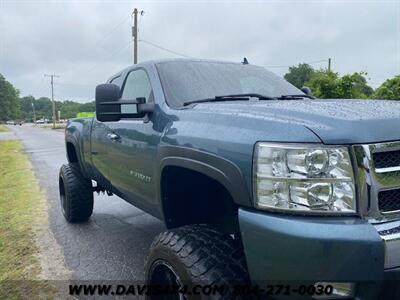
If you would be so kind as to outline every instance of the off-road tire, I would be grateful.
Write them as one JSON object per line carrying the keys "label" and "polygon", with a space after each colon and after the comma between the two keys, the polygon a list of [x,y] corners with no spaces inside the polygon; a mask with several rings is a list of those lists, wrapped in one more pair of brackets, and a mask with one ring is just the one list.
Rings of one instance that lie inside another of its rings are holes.
{"label": "off-road tire", "polygon": [[64,164],[60,169],[59,178],[59,189],[62,212],[66,220],[71,223],[87,221],[91,216],[93,209],[93,189],[91,180],[86,178],[83,176],[77,163]]}
{"label": "off-road tire", "polygon": [[[145,265],[145,273],[146,283],[150,285],[157,284],[155,285],[163,284],[156,281],[157,267],[165,263],[173,269],[179,279],[179,284],[192,286],[199,285],[224,285],[224,295],[212,295],[186,296],[187,299],[208,299],[212,298],[217,299],[235,299],[234,285],[241,285],[249,283],[249,278],[245,258],[242,250],[239,244],[230,235],[223,233],[208,225],[189,225],[183,227],[164,232],[157,236],[151,245],[150,252]],[[166,297],[148,296],[147,299],[163,299]]]}

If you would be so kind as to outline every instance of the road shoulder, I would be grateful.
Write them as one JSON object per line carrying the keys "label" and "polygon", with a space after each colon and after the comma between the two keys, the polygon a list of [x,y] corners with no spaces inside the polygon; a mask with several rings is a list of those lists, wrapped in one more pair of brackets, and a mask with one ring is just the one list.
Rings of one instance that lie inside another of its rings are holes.
{"label": "road shoulder", "polygon": [[20,140],[0,140],[0,287],[0,298],[6,297],[10,299],[23,297],[27,295],[41,295],[55,292],[51,280],[68,280],[71,274],[64,266],[62,253],[52,234],[48,224],[47,205],[45,194],[41,190],[32,170],[30,162],[24,152]]}

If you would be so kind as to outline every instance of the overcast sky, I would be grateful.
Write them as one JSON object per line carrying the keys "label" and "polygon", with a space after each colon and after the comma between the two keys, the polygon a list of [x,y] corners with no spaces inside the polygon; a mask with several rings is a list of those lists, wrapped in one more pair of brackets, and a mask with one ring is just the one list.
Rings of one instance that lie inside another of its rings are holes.
{"label": "overcast sky", "polygon": [[[0,72],[21,91],[21,95],[50,96],[49,79],[43,75],[54,73],[61,77],[56,79],[55,96],[57,100],[76,100],[84,102],[94,99],[94,85],[104,82],[110,75],[133,63],[133,53],[131,41],[131,12],[135,6],[145,11],[139,22],[139,38],[191,57],[238,61],[246,56],[251,63],[268,67],[272,71],[282,76],[287,71],[287,67],[272,67],[293,65],[303,62],[313,62],[314,67],[327,67],[327,58],[332,57],[332,68],[342,74],[360,71],[368,72],[371,86],[376,87],[386,79],[400,73],[400,0],[394,1],[229,1],[225,2],[207,1],[194,2],[184,1],[126,1],[15,1],[0,0]],[[179,56],[141,42],[139,46],[139,61]]]}

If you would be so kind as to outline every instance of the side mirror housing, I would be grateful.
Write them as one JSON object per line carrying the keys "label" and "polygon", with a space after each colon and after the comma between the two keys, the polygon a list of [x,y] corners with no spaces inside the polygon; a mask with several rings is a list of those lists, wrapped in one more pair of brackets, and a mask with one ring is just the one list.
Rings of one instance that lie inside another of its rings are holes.
{"label": "side mirror housing", "polygon": [[[122,118],[141,118],[148,114],[152,113],[155,108],[154,102],[146,103],[146,98],[142,97],[139,97],[133,100],[128,99],[124,100],[120,99],[120,90],[119,86],[112,84],[101,84],[96,87],[96,117],[98,121],[105,122],[113,122],[118,121]],[[135,107],[130,106],[135,104]],[[123,109],[120,107],[123,106]]]}
{"label": "side mirror housing", "polygon": [[96,115],[97,120],[102,122],[119,121],[121,117],[121,108],[118,102],[120,97],[120,89],[118,85],[112,84],[106,83],[108,84],[101,84],[96,87],[95,95]]}
{"label": "side mirror housing", "polygon": [[307,95],[312,96],[312,92],[310,88],[306,86],[303,86],[301,89],[301,91]]}

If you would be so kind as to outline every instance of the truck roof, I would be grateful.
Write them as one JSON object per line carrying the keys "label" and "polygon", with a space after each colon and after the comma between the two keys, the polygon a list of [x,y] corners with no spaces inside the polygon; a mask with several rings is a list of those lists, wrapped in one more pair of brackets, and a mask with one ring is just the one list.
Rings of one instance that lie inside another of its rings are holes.
{"label": "truck roof", "polygon": [[242,64],[241,62],[237,62],[218,60],[207,59],[189,58],[164,58],[162,59],[150,60],[146,61],[133,65],[131,65],[127,67],[112,75],[109,79],[109,80],[118,76],[125,72],[137,67],[144,67],[161,63],[168,62],[183,61],[204,62],[222,63],[231,64]]}

